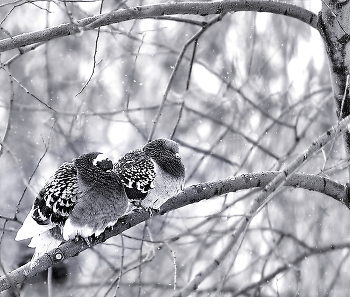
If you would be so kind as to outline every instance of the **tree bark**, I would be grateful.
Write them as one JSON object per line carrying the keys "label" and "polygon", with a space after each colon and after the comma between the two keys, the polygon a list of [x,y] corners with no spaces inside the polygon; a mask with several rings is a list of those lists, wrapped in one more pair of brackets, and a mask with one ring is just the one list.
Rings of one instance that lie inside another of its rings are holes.
{"label": "tree bark", "polygon": [[[274,172],[252,173],[243,174],[238,176],[212,182],[207,182],[187,187],[184,191],[173,197],[163,204],[160,210],[160,214],[164,214],[175,209],[204,200],[231,192],[235,192],[240,190],[258,187],[264,187],[281,172],[275,171]],[[28,263],[5,275],[0,278],[0,292],[10,288],[13,284],[19,284],[67,258],[72,257],[89,248],[83,239],[78,241],[70,241],[61,245],[60,247],[38,258],[35,263]],[[300,173],[295,173],[286,182],[286,186],[296,187],[319,192],[329,196],[347,206],[349,204],[346,198],[346,190],[344,186],[330,179],[324,177]],[[91,243],[91,247],[105,241],[111,237],[117,235],[149,218],[149,212],[145,211],[137,211],[129,214],[121,218],[112,229],[108,229],[97,238],[92,238]]]}
{"label": "tree bark", "polygon": [[[1,52],[37,43],[45,42],[52,39],[76,34],[85,31],[116,23],[122,22],[135,19],[154,18],[166,15],[174,15],[178,14],[189,15],[210,15],[241,11],[248,11],[267,12],[284,15],[295,18],[306,23],[316,29],[317,23],[317,15],[301,7],[283,2],[271,1],[262,0],[264,1],[249,0],[245,1],[237,0],[224,0],[226,1],[206,2],[193,2],[169,3],[139,6],[115,11],[109,13],[82,19],[74,23],[65,24],[39,31],[22,34],[5,39],[0,40],[0,52]],[[202,25],[205,26],[205,21]]]}
{"label": "tree bark", "polygon": [[[350,96],[348,88],[349,86],[349,74],[350,52],[350,36],[348,32],[350,32],[350,5],[349,0],[344,1],[334,0],[326,0],[322,2],[322,10],[319,15],[318,24],[319,30],[324,40],[329,61],[330,73],[334,97],[336,103],[337,113],[339,120],[343,119],[350,114]],[[350,158],[350,133],[346,132],[344,136],[346,154],[348,161]],[[350,176],[350,169],[348,166],[349,178]]]}

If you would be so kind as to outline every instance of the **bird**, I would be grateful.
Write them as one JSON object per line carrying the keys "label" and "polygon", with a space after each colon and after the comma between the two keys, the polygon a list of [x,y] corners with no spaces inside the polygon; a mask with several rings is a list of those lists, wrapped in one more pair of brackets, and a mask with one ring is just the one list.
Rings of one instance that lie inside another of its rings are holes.
{"label": "bird", "polygon": [[146,144],[140,149],[136,149],[127,153],[119,160],[114,165],[114,170],[119,176],[123,184],[129,200],[133,202],[138,201],[140,207],[147,209],[159,210],[161,205],[165,202],[172,196],[176,194],[183,189],[185,177],[185,168],[180,157],[178,144],[172,140],[164,138],[158,138]]}
{"label": "bird", "polygon": [[34,259],[59,246],[62,242],[81,237],[85,239],[92,235],[99,236],[106,228],[114,225],[127,209],[128,201],[124,188],[118,176],[113,170],[113,162],[103,154],[99,152],[92,152],[82,155],[70,162],[66,162],[62,164],[39,192],[28,215],[17,233],[15,241],[32,238],[29,247],[35,248]]}

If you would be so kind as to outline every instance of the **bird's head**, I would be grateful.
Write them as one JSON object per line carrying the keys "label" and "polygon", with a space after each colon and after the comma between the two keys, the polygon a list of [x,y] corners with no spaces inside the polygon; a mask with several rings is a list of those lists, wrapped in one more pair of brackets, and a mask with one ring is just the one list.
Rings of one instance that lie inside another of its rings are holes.
{"label": "bird's head", "polygon": [[144,152],[150,157],[164,170],[174,175],[179,176],[184,175],[184,166],[182,163],[181,158],[179,154],[179,149],[178,145],[175,141],[168,139],[164,138],[160,138],[152,141],[146,144],[143,148]]}
{"label": "bird's head", "polygon": [[112,170],[113,168],[113,162],[105,155],[99,152],[89,152],[91,153],[84,154],[73,160],[78,170],[81,169],[88,169],[101,171],[108,172]]}
{"label": "bird's head", "polygon": [[175,141],[168,139],[164,138],[160,138],[152,141],[146,144],[143,148],[143,149],[147,155],[153,158],[156,157],[161,154],[166,156],[169,158],[180,158],[179,153],[179,149],[178,145]]}
{"label": "bird's head", "polygon": [[109,172],[113,169],[113,162],[105,155],[101,153],[99,154],[98,154],[92,162],[94,166],[96,166],[100,169],[104,171]]}
{"label": "bird's head", "polygon": [[83,181],[87,184],[95,183],[108,184],[115,183],[119,183],[116,175],[113,171],[113,162],[105,155],[99,152],[89,152],[91,153],[84,154],[73,160],[78,172],[78,174]]}

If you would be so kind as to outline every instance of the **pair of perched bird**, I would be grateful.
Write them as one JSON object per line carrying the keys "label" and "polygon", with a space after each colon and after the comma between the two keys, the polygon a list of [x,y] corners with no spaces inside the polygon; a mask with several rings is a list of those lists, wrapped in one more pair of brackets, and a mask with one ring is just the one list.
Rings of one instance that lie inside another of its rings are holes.
{"label": "pair of perched bird", "polygon": [[115,164],[102,153],[94,152],[82,155],[70,162],[63,163],[40,191],[35,200],[31,210],[17,234],[16,240],[31,238],[30,247],[36,248],[34,259],[57,247],[64,241],[80,236],[86,238],[92,235],[99,236],[107,227],[112,226],[117,222],[118,218],[125,214],[129,202],[138,201],[144,209],[159,209],[164,202],[183,188],[185,173],[185,169],[180,157],[177,143],[168,139],[160,138],[147,143],[143,148],[134,150],[126,154]]}

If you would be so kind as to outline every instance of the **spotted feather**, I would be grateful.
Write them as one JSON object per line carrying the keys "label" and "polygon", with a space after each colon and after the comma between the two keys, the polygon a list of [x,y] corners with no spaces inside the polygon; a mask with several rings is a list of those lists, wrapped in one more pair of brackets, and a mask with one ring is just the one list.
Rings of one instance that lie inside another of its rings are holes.
{"label": "spotted feather", "polygon": [[141,200],[145,198],[149,190],[154,188],[153,182],[156,176],[154,165],[150,158],[140,149],[136,149],[124,155],[118,162],[114,164],[114,170],[119,176],[125,188],[125,191],[130,201],[131,200]]}
{"label": "spotted feather", "polygon": [[39,225],[58,224],[63,225],[77,201],[78,188],[77,183],[77,171],[75,165],[72,163],[64,162],[58,169],[41,190],[34,201],[32,217]]}

